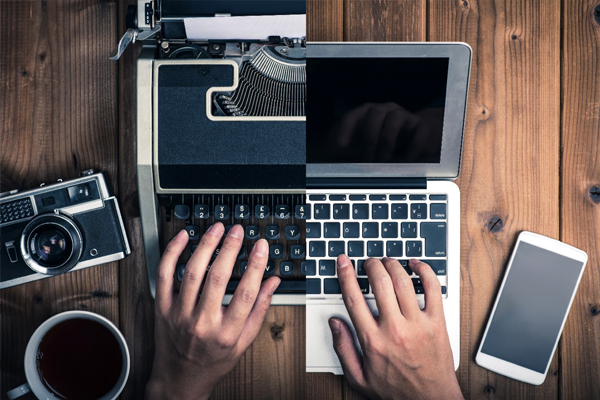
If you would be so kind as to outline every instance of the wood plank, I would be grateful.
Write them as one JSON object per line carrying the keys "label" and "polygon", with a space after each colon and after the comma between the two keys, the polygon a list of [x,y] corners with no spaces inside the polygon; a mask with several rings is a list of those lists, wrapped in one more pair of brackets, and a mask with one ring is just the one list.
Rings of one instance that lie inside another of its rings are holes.
{"label": "wood plank", "polygon": [[[130,375],[126,386],[120,397],[124,399],[143,399],[146,384],[151,374],[154,351],[154,301],[150,295],[141,228],[137,181],[136,144],[136,63],[141,47],[137,42],[128,48],[118,62],[112,62],[118,65],[119,143],[119,202],[129,240],[132,253],[119,263],[120,315],[120,328],[128,344],[131,361]],[[136,0],[129,0],[118,4],[118,33],[123,34],[127,29],[125,25],[128,4],[137,4]],[[117,41],[112,46],[116,48]]]}
{"label": "wood plank", "polygon": [[426,41],[426,0],[344,0],[344,41]]}
{"label": "wood plank", "polygon": [[595,202],[590,195],[590,189],[600,187],[600,94],[598,90],[600,79],[597,72],[600,68],[600,25],[594,19],[594,11],[597,1],[564,1],[563,2],[562,70],[561,85],[562,90],[561,169],[561,240],[587,252],[589,260],[564,329],[559,349],[561,362],[560,379],[560,398],[583,399],[600,398],[600,309],[600,235],[597,228],[600,217],[600,199],[596,197]]}
{"label": "wood plank", "polygon": [[[45,2],[1,2],[0,12],[3,22],[0,28],[0,36],[6,39],[0,42],[0,79],[2,86],[2,101],[0,105],[1,190],[33,188],[41,183],[78,177],[79,171],[90,168],[106,172],[109,185],[116,192],[118,158],[116,108],[116,65],[110,63],[107,56],[116,40],[116,4],[102,1],[73,1]],[[0,393],[25,382],[23,359],[26,344],[34,330],[47,318],[62,311],[80,309],[96,312],[119,324],[119,296],[117,262],[2,290],[0,294]]]}
{"label": "wood plank", "polygon": [[558,392],[558,364],[555,357],[545,383],[537,387],[518,382],[485,370],[474,363],[474,357],[517,234],[524,229],[558,238],[559,230],[558,174],[559,130],[559,87],[560,5],[558,1],[466,1],[456,2],[432,1],[430,5],[429,36],[432,41],[460,40],[469,43],[473,49],[473,59],[467,121],[463,147],[462,167],[458,183],[462,193],[461,207],[462,219],[461,261],[462,269],[461,302],[461,360],[458,372],[459,382],[466,397],[556,399]]}
{"label": "wood plank", "polygon": [[307,41],[343,41],[344,26],[343,22],[344,0],[306,0],[307,16]]}

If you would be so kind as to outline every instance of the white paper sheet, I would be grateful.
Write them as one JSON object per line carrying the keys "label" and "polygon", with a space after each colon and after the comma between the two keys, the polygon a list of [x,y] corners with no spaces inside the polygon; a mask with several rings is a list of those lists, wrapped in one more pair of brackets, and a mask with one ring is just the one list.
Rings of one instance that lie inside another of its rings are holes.
{"label": "white paper sheet", "polygon": [[306,36],[306,15],[270,15],[268,16],[219,17],[208,17],[184,18],[184,22],[187,36],[189,40],[199,40],[208,39],[219,40],[246,39],[265,40],[270,36],[276,36],[298,38]]}

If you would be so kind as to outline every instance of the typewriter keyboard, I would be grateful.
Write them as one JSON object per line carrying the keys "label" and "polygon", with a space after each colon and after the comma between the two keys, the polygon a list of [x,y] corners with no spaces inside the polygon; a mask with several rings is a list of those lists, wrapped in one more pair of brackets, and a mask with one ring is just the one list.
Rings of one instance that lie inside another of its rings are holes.
{"label": "typewriter keyboard", "polygon": [[[189,195],[159,195],[162,217],[162,241],[163,247],[182,229],[186,229],[190,238],[189,244],[180,258],[176,272],[178,280],[181,281],[187,261],[198,246],[200,238],[208,227],[217,222],[224,223],[226,232],[235,224],[242,224],[245,234],[243,244],[232,272],[232,276],[227,289],[227,293],[233,293],[244,273],[252,246],[262,237],[269,242],[269,260],[264,272],[265,278],[274,275],[283,279],[276,293],[305,293],[305,275],[303,269],[306,254],[305,235],[306,229],[305,220],[311,216],[310,208],[305,201],[305,195],[297,194],[257,195]],[[213,255],[213,259],[217,256],[222,244],[222,240]]]}
{"label": "typewriter keyboard", "polygon": [[339,254],[346,254],[351,260],[355,269],[359,285],[366,297],[373,297],[363,264],[368,257],[380,258],[385,257],[396,258],[411,277],[417,295],[425,293],[420,278],[413,274],[407,263],[410,258],[417,258],[429,264],[439,278],[442,288],[442,294],[446,296],[447,286],[447,266],[446,253],[447,231],[447,196],[440,194],[390,194],[375,194],[342,193],[338,194],[310,194],[308,204],[312,207],[313,215],[306,224],[307,250],[307,295],[340,295],[341,291],[337,276],[336,259]]}

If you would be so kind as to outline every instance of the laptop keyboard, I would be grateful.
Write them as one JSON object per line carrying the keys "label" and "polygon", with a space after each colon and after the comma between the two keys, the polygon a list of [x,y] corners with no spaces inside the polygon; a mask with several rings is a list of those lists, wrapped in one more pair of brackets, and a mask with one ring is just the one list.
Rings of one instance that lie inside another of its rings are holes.
{"label": "laptop keyboard", "polygon": [[306,285],[307,295],[341,295],[341,289],[337,278],[336,259],[338,255],[345,254],[350,258],[355,269],[359,285],[366,297],[373,297],[364,267],[364,261],[370,257],[380,258],[385,257],[395,258],[411,277],[417,296],[424,293],[420,278],[412,272],[408,266],[408,259],[416,258],[429,264],[440,280],[443,296],[447,294],[447,262],[446,258],[447,228],[447,194],[380,194],[342,193],[337,190],[334,194],[308,194],[308,206],[312,207],[312,215],[306,223],[307,260],[301,263],[302,273],[306,275]]}
{"label": "laptop keyboard", "polygon": [[[269,259],[264,274],[265,278],[276,275],[283,279],[275,293],[305,294],[305,279],[301,272],[301,264],[306,258],[305,235],[305,221],[310,215],[310,211],[305,203],[305,196],[300,194],[280,194],[276,195],[159,195],[159,201],[161,205],[163,241],[164,245],[182,229],[187,229],[191,241],[180,257],[176,271],[178,282],[182,280],[187,261],[196,249],[203,234],[208,227],[217,222],[224,223],[226,232],[235,224],[242,224],[245,233],[243,244],[232,272],[232,276],[227,288],[229,294],[234,292],[246,268],[249,255],[254,244],[263,237],[269,244]],[[213,254],[213,259],[219,254],[223,240]]]}

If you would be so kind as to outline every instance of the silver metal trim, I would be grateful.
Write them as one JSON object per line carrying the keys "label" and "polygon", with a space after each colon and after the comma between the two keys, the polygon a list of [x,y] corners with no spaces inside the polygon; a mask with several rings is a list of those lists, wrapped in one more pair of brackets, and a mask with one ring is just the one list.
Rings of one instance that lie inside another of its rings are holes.
{"label": "silver metal trim", "polygon": [[137,173],[140,213],[145,255],[150,291],[153,298],[155,297],[156,277],[157,268],[161,257],[159,243],[159,230],[158,205],[154,188],[153,163],[153,109],[152,103],[153,97],[152,82],[155,46],[144,46],[137,62],[137,82],[136,86],[137,108],[136,124],[137,130]]}
{"label": "silver metal trim", "polygon": [[[306,189],[240,189],[170,189],[163,189],[157,186],[156,193],[161,194],[302,194],[306,193]],[[158,174],[156,167],[155,169],[156,173]]]}
{"label": "silver metal trim", "polygon": [[459,174],[469,81],[469,77],[472,51],[468,44],[457,42],[340,42],[335,43],[317,42],[307,42],[307,58],[366,58],[445,57],[449,58],[448,80],[442,140],[441,159],[439,164],[398,163],[392,164],[357,164],[307,164],[307,178],[324,177],[417,177],[455,179]]}
{"label": "silver metal trim", "polygon": [[[104,264],[122,259],[126,256],[123,252],[117,253],[95,259],[82,262],[78,264],[72,269],[67,272],[79,270],[85,268]],[[41,279],[47,278],[51,278],[51,275],[45,275],[37,273],[33,274],[3,282],[0,283],[0,289],[11,287]]]}
{"label": "silver metal trim", "polygon": [[[305,294],[301,293],[297,294],[279,294],[275,293],[272,297],[271,301],[271,305],[280,305],[301,306],[305,306],[306,302],[306,298]],[[222,305],[229,305],[230,302],[233,296],[232,294],[228,294],[224,296]]]}
{"label": "silver metal trim", "polygon": [[114,201],[115,205],[115,210],[117,215],[117,219],[120,227],[121,229],[122,236],[125,247],[125,254],[127,255],[131,254],[130,246],[129,243],[123,220],[117,200],[114,196],[106,200],[109,201]]}

